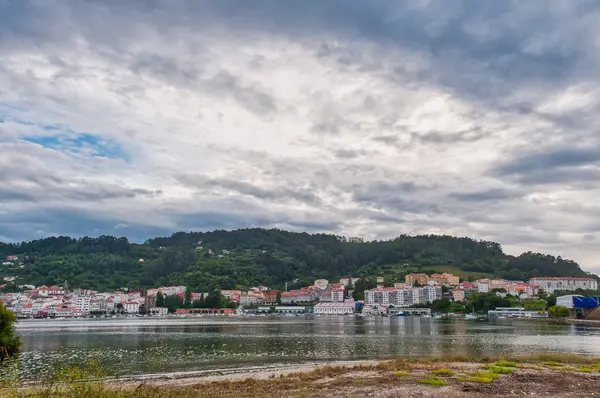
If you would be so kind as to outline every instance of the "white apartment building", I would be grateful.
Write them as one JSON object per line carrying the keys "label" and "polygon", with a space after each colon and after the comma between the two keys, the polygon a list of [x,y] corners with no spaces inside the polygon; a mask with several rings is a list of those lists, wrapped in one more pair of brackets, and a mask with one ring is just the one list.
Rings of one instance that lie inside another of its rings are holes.
{"label": "white apartment building", "polygon": [[331,292],[331,301],[334,302],[344,302],[345,297],[345,290],[343,289],[333,289]]}
{"label": "white apartment building", "polygon": [[256,295],[245,294],[241,294],[239,297],[239,301],[240,305],[244,306],[253,305],[259,303],[261,300],[260,296]]}
{"label": "white apartment building", "polygon": [[91,297],[87,296],[79,296],[75,298],[75,307],[78,313],[79,312],[88,313],[90,312],[91,302]]}
{"label": "white apartment building", "polygon": [[530,279],[529,283],[532,285],[536,285],[549,294],[553,294],[555,290],[567,291],[571,291],[579,289],[590,290],[598,290],[598,284],[597,280],[590,278],[560,277],[535,277]]}
{"label": "white apartment building", "polygon": [[489,293],[491,289],[490,288],[490,283],[489,279],[480,279],[475,282],[476,286],[477,284],[478,292],[483,293]]}
{"label": "white apartment building", "polygon": [[140,303],[135,301],[128,301],[123,303],[123,311],[126,313],[131,314],[135,314],[139,313],[140,305]]}
{"label": "white apartment building", "polygon": [[442,291],[441,287],[437,286],[425,286],[427,287],[423,287],[423,293],[425,298],[427,302],[431,302],[442,299]]}
{"label": "white apartment building", "polygon": [[103,312],[103,313],[107,312],[107,301],[101,298],[97,298],[90,301],[90,312],[95,312],[95,313],[99,312]]}
{"label": "white apartment building", "polygon": [[409,288],[405,289],[389,288],[377,288],[365,291],[365,303],[371,305],[378,304],[386,306],[388,305],[399,306],[411,306],[417,304],[422,304],[427,302],[436,300],[441,298],[441,287],[427,287],[425,288]]}

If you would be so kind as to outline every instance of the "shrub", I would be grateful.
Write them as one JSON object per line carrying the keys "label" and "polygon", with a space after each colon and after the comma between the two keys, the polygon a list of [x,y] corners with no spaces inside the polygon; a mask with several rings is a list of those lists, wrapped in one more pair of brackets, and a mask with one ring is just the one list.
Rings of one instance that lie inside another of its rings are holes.
{"label": "shrub", "polygon": [[15,329],[14,325],[16,321],[16,317],[13,312],[7,310],[0,301],[0,361],[13,356],[19,352],[21,345],[21,339],[15,335]]}
{"label": "shrub", "polygon": [[550,317],[557,318],[562,318],[569,317],[570,313],[569,309],[563,306],[553,306],[549,308],[548,312]]}

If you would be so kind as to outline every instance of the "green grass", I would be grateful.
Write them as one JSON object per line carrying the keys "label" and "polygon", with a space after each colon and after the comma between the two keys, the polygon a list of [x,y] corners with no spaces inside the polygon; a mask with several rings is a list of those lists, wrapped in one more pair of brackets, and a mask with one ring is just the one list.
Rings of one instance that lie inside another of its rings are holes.
{"label": "green grass", "polygon": [[543,370],[545,370],[546,369],[542,366],[536,365],[523,364],[525,365],[517,365],[517,368],[522,369]]}
{"label": "green grass", "polygon": [[562,367],[566,366],[566,365],[560,362],[552,361],[547,361],[542,364],[549,367]]}
{"label": "green grass", "polygon": [[449,385],[447,381],[441,378],[437,377],[429,377],[422,379],[418,380],[418,384],[429,385],[435,387],[440,387]]}
{"label": "green grass", "polygon": [[410,375],[410,372],[404,371],[397,371],[392,373],[398,377],[405,377]]}
{"label": "green grass", "polygon": [[511,374],[514,372],[514,368],[509,367],[505,367],[493,365],[490,365],[485,367],[489,372],[496,374]]}
{"label": "green grass", "polygon": [[437,369],[432,372],[433,373],[438,376],[451,376],[455,374],[455,373],[453,370],[445,368],[440,368],[442,369]]}
{"label": "green grass", "polygon": [[596,371],[598,371],[597,370],[591,367],[581,367],[574,369],[578,372],[585,373],[592,373]]}
{"label": "green grass", "polygon": [[457,376],[457,380],[462,381],[475,383],[488,384],[492,383],[495,379],[492,377],[479,376],[471,375],[463,375],[458,377]]}
{"label": "green grass", "polygon": [[462,381],[466,381],[470,383],[475,383],[488,384],[493,383],[496,379],[500,377],[496,374],[488,371],[486,372],[477,372],[469,374],[459,376],[455,379]]}
{"label": "green grass", "polygon": [[477,383],[487,384],[492,383],[496,379],[500,377],[499,375],[490,371],[482,371],[463,375],[457,377],[457,380],[470,382]]}
{"label": "green grass", "polygon": [[499,361],[494,365],[502,367],[515,367],[517,366],[516,362],[510,361]]}

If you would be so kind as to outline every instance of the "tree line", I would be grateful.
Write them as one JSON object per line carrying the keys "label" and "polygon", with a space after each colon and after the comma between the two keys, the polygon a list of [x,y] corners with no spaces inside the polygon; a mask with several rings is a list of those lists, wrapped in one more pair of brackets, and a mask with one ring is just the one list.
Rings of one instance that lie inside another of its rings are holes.
{"label": "tree line", "polygon": [[263,285],[281,289],[287,284],[291,288],[309,284],[316,278],[334,279],[341,277],[363,277],[392,274],[399,279],[412,269],[426,269],[436,266],[448,266],[514,280],[525,280],[533,276],[588,276],[576,262],[545,254],[529,252],[517,256],[505,255],[499,243],[442,235],[401,235],[394,239],[367,241],[328,234],[295,233],[276,229],[253,228],[230,231],[194,232],[178,232],[169,237],[157,237],[140,244],[129,242],[128,238],[108,236],[75,238],[67,237],[54,237],[19,243],[0,243],[0,258],[15,254],[23,265],[4,266],[3,275],[19,277],[20,284],[53,285],[68,280],[70,286],[100,290],[109,290],[127,287],[152,287],[171,284],[190,286],[194,291],[203,292]]}

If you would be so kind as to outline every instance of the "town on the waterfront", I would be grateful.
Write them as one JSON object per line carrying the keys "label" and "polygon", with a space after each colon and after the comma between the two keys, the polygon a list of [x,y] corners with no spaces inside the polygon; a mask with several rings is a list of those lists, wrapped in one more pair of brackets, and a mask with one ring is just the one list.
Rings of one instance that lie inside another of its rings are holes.
{"label": "town on the waterfront", "polygon": [[[14,278],[4,278],[6,282],[14,284],[20,291],[0,294],[0,298],[6,307],[20,318],[47,318],[60,319],[90,317],[181,316],[208,315],[246,315],[251,316],[271,314],[290,315],[312,314],[317,315],[366,315],[397,316],[417,315],[428,317],[463,316],[467,318],[482,316],[541,318],[558,315],[563,317],[584,318],[598,307],[600,299],[568,292],[598,291],[597,279],[570,277],[535,277],[526,282],[501,279],[482,279],[466,281],[451,273],[408,273],[402,283],[387,284],[384,277],[364,278],[343,278],[336,282],[318,278],[312,285],[290,290],[276,290],[262,285],[243,290],[216,290],[209,292],[195,292],[185,286],[163,286],[149,289],[125,288],[110,293],[78,288],[70,289],[67,280],[60,286],[15,285]],[[558,306],[569,310],[560,314],[555,313]],[[6,261],[16,261],[10,256]]]}

